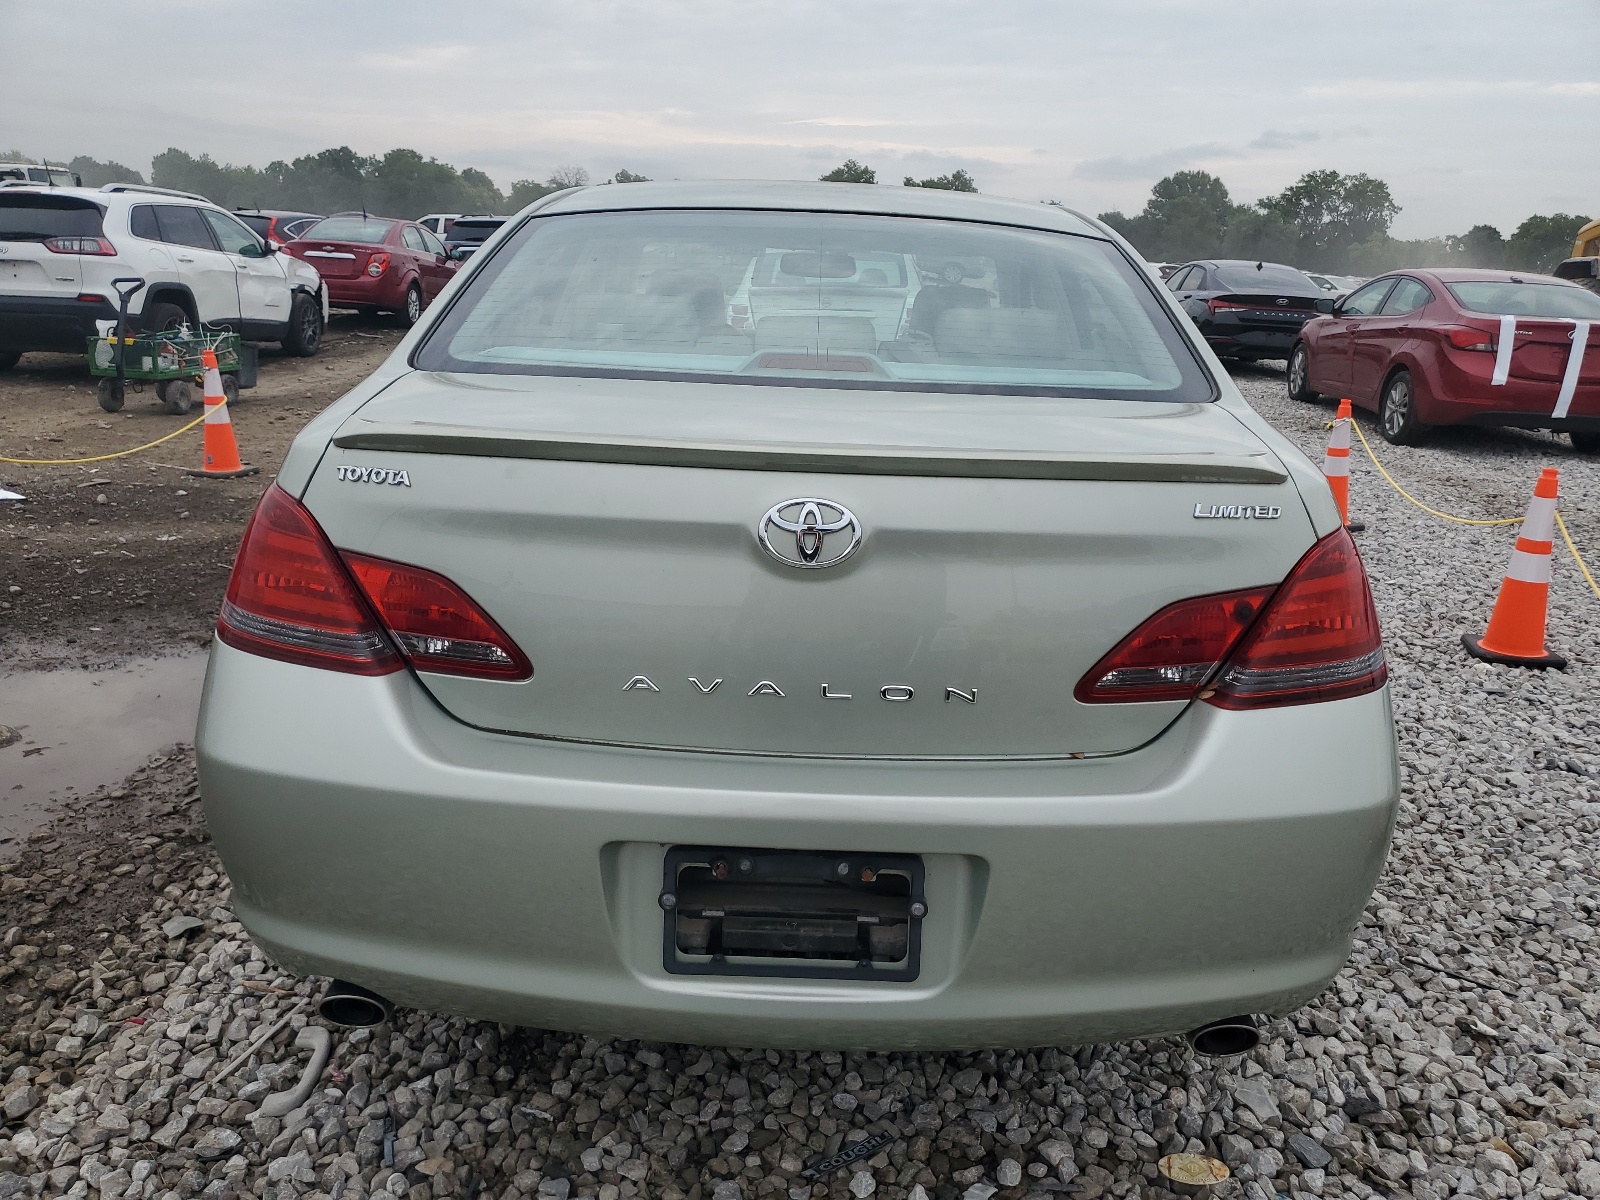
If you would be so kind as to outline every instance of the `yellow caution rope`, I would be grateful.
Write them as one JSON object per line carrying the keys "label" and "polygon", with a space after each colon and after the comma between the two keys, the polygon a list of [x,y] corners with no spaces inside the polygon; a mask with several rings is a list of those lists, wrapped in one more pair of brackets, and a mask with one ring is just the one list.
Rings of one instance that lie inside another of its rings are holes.
{"label": "yellow caution rope", "polygon": [[0,457],[0,463],[23,465],[70,465],[103,461],[129,456],[154,447],[179,436],[204,421],[207,414],[203,414],[176,430],[147,444],[130,449],[102,455],[78,458],[48,460],[42,459],[27,459]]}
{"label": "yellow caution rope", "polygon": [[1367,455],[1375,467],[1387,482],[1403,497],[1422,510],[1447,521],[1478,526],[1499,526],[1519,523],[1523,518],[1519,517],[1486,520],[1461,518],[1443,512],[1422,503],[1401,487],[1377,459],[1358,422],[1352,418],[1351,423],[1362,443]]}
{"label": "yellow caution rope", "polygon": [[[1488,520],[1480,520],[1461,518],[1434,509],[1418,500],[1401,487],[1377,459],[1358,422],[1352,419],[1351,423],[1373,465],[1387,482],[1402,496],[1423,511],[1451,522],[1480,526],[1498,526],[1516,524],[1522,521],[1522,517]],[[1568,549],[1588,585],[1595,594],[1600,598],[1600,588],[1572,539],[1561,514],[1558,510],[1554,515]]]}
{"label": "yellow caution rope", "polygon": [[1557,510],[1555,517],[1567,547],[1589,586],[1596,596],[1600,598],[1600,588],[1580,554],[1569,533],[1561,514]]}

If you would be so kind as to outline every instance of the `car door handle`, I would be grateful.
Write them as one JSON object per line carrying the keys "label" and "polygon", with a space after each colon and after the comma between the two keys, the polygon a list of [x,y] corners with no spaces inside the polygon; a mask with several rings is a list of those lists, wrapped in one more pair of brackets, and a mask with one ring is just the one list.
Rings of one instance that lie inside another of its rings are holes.
{"label": "car door handle", "polygon": [[176,256],[178,262],[191,263],[195,261],[192,256]]}
{"label": "car door handle", "polygon": [[237,271],[244,272],[248,272],[249,268],[245,263],[236,263],[235,266]]}

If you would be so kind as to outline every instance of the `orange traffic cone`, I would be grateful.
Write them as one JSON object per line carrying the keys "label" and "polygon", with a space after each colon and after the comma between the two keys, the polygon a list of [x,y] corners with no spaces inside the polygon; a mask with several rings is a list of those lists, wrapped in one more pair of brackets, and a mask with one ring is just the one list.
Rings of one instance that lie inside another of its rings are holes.
{"label": "orange traffic cone", "polygon": [[215,355],[211,349],[202,352],[204,375],[204,465],[202,470],[187,472],[195,477],[232,478],[257,474],[260,468],[242,466]]}
{"label": "orange traffic cone", "polygon": [[1540,474],[1484,637],[1478,640],[1463,634],[1463,644],[1470,654],[1486,661],[1508,665],[1564,669],[1568,663],[1563,656],[1547,651],[1544,643],[1558,485],[1558,470],[1546,467]]}
{"label": "orange traffic cone", "polygon": [[1350,442],[1351,400],[1340,399],[1323,465],[1324,474],[1336,501],[1342,523],[1348,529],[1359,531],[1366,527],[1361,523],[1352,524],[1349,519],[1349,467],[1351,448]]}

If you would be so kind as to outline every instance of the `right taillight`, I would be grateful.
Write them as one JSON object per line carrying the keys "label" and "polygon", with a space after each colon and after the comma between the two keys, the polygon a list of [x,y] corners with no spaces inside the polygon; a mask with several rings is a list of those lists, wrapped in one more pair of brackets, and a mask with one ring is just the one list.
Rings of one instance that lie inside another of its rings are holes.
{"label": "right taillight", "polygon": [[390,260],[390,255],[386,253],[376,253],[371,256],[367,268],[367,274],[374,278],[380,277],[386,269]]}
{"label": "right taillight", "polygon": [[1205,700],[1224,708],[1239,709],[1296,704],[1347,697],[1378,689],[1387,676],[1376,614],[1358,553],[1348,533],[1341,529],[1316,542],[1280,585],[1191,598],[1164,607],[1128,635],[1078,683],[1074,695],[1082,703],[1112,703]]}
{"label": "right taillight", "polygon": [[362,675],[380,675],[399,670],[403,663],[354,585],[337,554],[308,511],[274,483],[265,493],[247,528],[233,568],[217,627],[218,637],[230,646],[269,658]]}
{"label": "right taillight", "polygon": [[1341,528],[1321,539],[1297,564],[1201,698],[1223,708],[1238,709],[1298,704],[1343,698],[1377,690],[1386,680],[1386,665],[1377,615],[1359,554],[1348,532]]}

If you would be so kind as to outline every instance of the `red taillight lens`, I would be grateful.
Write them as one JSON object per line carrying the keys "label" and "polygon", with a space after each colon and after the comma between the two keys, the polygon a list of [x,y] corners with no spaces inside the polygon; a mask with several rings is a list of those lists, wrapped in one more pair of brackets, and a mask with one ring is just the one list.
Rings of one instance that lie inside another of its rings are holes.
{"label": "red taillight lens", "polygon": [[1320,540],[1295,567],[1234,653],[1205,698],[1222,708],[1237,709],[1295,704],[1344,698],[1376,690],[1386,681],[1386,665],[1375,607],[1357,549],[1346,530],[1340,529]]}
{"label": "red taillight lens", "polygon": [[1251,308],[1256,306],[1223,299],[1213,298],[1206,301],[1209,310],[1213,312],[1224,310],[1234,310]]}
{"label": "red taillight lens", "polygon": [[400,669],[403,664],[341,564],[338,555],[309,513],[290,495],[274,484],[267,490],[246,531],[233,569],[217,626],[219,639],[237,649],[288,662],[364,675],[381,675]]}
{"label": "red taillight lens", "polygon": [[1296,704],[1341,698],[1377,690],[1387,677],[1376,612],[1358,553],[1348,533],[1341,529],[1320,540],[1300,561],[1281,585],[1199,597],[1170,604],[1143,623],[1098,663],[1078,684],[1074,695],[1082,703],[1189,700],[1198,696],[1224,708],[1237,709]]}
{"label": "red taillight lens", "polygon": [[509,680],[528,679],[534,668],[511,639],[466,593],[446,578],[424,569],[345,551],[342,557],[408,661],[419,670]]}
{"label": "red taillight lens", "polygon": [[376,278],[381,276],[389,264],[390,256],[385,252],[371,255],[367,268],[367,272],[370,277]]}
{"label": "red taillight lens", "polygon": [[1264,587],[1187,599],[1165,607],[1139,626],[1088,672],[1075,688],[1076,699],[1085,703],[1180,700],[1193,700],[1254,620],[1275,589]]}
{"label": "red taillight lens", "polygon": [[114,246],[106,239],[99,237],[72,237],[64,236],[51,238],[44,241],[45,247],[54,253],[102,256],[115,256],[117,252]]}
{"label": "red taillight lens", "polygon": [[1496,351],[1496,343],[1493,334],[1483,329],[1461,326],[1447,326],[1442,329],[1451,345],[1458,349],[1480,351]]}

